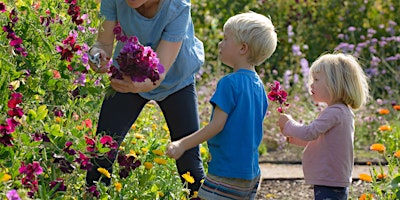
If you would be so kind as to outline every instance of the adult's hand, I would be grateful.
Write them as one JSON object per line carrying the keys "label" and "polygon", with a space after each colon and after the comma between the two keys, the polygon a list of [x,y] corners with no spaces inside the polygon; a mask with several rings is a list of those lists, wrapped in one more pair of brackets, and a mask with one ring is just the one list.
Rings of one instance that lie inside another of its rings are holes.
{"label": "adult's hand", "polygon": [[106,52],[103,49],[95,47],[92,47],[88,53],[89,53],[89,57],[92,57],[92,59],[89,59],[89,65],[93,71],[94,71],[97,73],[104,73],[108,72],[109,68],[109,60],[111,59],[106,56]]}
{"label": "adult's hand", "polygon": [[132,93],[147,92],[152,90],[158,87],[159,85],[160,80],[158,80],[155,85],[151,80],[147,78],[144,82],[136,82],[132,81],[130,77],[128,76],[123,75],[123,79],[122,80],[113,78],[110,82],[112,88],[118,92],[123,93]]}

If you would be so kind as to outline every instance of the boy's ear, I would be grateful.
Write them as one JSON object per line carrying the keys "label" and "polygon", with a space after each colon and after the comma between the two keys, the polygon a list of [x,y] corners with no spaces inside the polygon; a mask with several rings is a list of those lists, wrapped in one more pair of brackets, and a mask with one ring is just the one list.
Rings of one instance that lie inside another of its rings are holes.
{"label": "boy's ear", "polygon": [[246,54],[247,53],[249,48],[247,44],[246,43],[242,43],[242,45],[240,51],[241,54]]}

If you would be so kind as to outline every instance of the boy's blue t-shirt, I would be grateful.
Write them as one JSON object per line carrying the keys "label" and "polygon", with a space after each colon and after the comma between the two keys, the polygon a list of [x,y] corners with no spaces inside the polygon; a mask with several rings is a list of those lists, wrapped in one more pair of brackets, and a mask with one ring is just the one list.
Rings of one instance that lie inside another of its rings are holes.
{"label": "boy's blue t-shirt", "polygon": [[[182,41],[182,45],[179,53],[175,61],[167,74],[165,79],[158,88],[146,93],[140,93],[141,97],[158,101],[162,100],[171,94],[194,82],[194,74],[197,73],[204,61],[204,50],[203,43],[194,36],[194,29],[191,17],[191,7],[190,0],[163,0],[157,13],[153,18],[147,18],[138,13],[136,10],[128,6],[125,0],[102,0],[101,3],[100,13],[106,20],[119,22],[125,35],[138,37],[140,43],[146,46],[150,46],[155,50],[161,40],[165,40],[171,42],[178,42]],[[118,42],[114,51],[113,64],[118,68],[118,64],[115,59],[119,54],[120,50],[125,44]]]}
{"label": "boy's blue t-shirt", "polygon": [[224,77],[218,82],[216,91],[210,101],[210,103],[221,108],[228,116],[226,123],[222,131],[208,141],[208,145],[211,156],[211,160],[208,166],[208,173],[215,175],[230,178],[237,178],[251,180],[260,174],[259,163],[259,157],[258,148],[261,142],[263,134],[263,121],[268,107],[268,103],[264,85],[256,72],[243,69],[237,71]]}

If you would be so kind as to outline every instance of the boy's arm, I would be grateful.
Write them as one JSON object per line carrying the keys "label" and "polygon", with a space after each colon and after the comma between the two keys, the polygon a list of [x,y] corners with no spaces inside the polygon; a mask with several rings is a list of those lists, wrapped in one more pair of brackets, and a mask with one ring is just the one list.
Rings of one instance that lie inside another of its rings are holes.
{"label": "boy's arm", "polygon": [[213,117],[210,123],[201,129],[179,140],[173,142],[168,145],[166,154],[170,157],[175,159],[179,159],[183,153],[187,150],[192,148],[198,145],[211,138],[222,131],[225,125],[228,115],[217,106],[215,106]]}

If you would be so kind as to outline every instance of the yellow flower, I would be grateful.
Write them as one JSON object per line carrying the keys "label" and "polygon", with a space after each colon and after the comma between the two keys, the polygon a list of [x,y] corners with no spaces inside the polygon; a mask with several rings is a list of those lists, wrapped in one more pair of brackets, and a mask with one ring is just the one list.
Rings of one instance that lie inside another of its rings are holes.
{"label": "yellow flower", "polygon": [[379,127],[379,130],[382,131],[390,131],[393,129],[389,126],[387,125],[383,125]]}
{"label": "yellow flower", "polygon": [[384,108],[378,110],[379,114],[384,115],[391,113],[390,112],[390,110],[386,109],[382,109]]}
{"label": "yellow flower", "polygon": [[120,192],[122,188],[122,184],[118,182],[117,182],[115,184],[114,182],[115,189],[118,191],[116,192]]}
{"label": "yellow flower", "polygon": [[6,174],[5,173],[2,177],[2,181],[5,182],[9,181],[12,177],[10,176],[12,175]]}
{"label": "yellow flower", "polygon": [[152,150],[153,153],[159,156],[163,156],[164,154],[164,152],[160,150],[154,149],[156,150]]}
{"label": "yellow flower", "polygon": [[400,105],[394,105],[393,108],[394,109],[398,111],[400,110]]}
{"label": "yellow flower", "polygon": [[152,163],[148,162],[144,162],[144,164],[145,168],[149,170],[152,169],[153,165]]}
{"label": "yellow flower", "polygon": [[167,162],[168,161],[162,158],[156,158],[155,157],[154,162],[158,164],[165,165]]}
{"label": "yellow flower", "polygon": [[158,195],[161,197],[164,197],[165,195],[162,191],[158,191]]}
{"label": "yellow flower", "polygon": [[377,152],[381,153],[385,152],[386,149],[384,145],[382,144],[376,143],[370,146],[370,150],[375,151],[379,151]]}
{"label": "yellow flower", "polygon": [[136,124],[134,124],[130,127],[134,130],[136,130],[137,127]]}
{"label": "yellow flower", "polygon": [[188,172],[186,173],[181,175],[185,180],[187,182],[193,184],[194,183],[194,179],[190,174],[190,172]]}
{"label": "yellow flower", "polygon": [[111,176],[107,169],[103,168],[97,168],[98,173],[99,172],[108,178],[111,178]]}
{"label": "yellow flower", "polygon": [[137,155],[135,151],[134,150],[130,150],[129,154],[127,154],[128,157],[132,156],[136,158],[137,158]]}
{"label": "yellow flower", "polygon": [[136,137],[134,138],[139,139],[144,139],[145,138],[144,135],[137,133],[133,135]]}
{"label": "yellow flower", "polygon": [[168,132],[169,132],[169,128],[168,128],[167,124],[165,124],[162,126],[162,130],[163,129]]}
{"label": "yellow flower", "polygon": [[201,146],[200,149],[200,153],[202,154],[206,154],[207,153],[207,149],[205,147]]}
{"label": "yellow flower", "polygon": [[153,131],[156,130],[157,126],[156,124],[152,124],[152,129]]}
{"label": "yellow flower", "polygon": [[143,153],[146,153],[150,150],[148,148],[142,147],[141,149]]}
{"label": "yellow flower", "polygon": [[203,127],[204,126],[208,125],[209,122],[202,122]]}
{"label": "yellow flower", "polygon": [[395,152],[394,155],[396,158],[400,158],[400,150],[399,150]]}
{"label": "yellow flower", "polygon": [[154,104],[149,104],[151,103],[145,105],[147,106],[145,107],[152,108],[154,107]]}
{"label": "yellow flower", "polygon": [[84,127],[80,125],[78,125],[77,124],[76,129],[81,130],[83,130]]}
{"label": "yellow flower", "polygon": [[194,191],[193,194],[192,198],[197,198],[198,196],[198,191]]}
{"label": "yellow flower", "polygon": [[372,177],[370,175],[366,174],[360,174],[359,176],[360,180],[368,182],[372,182]]}

